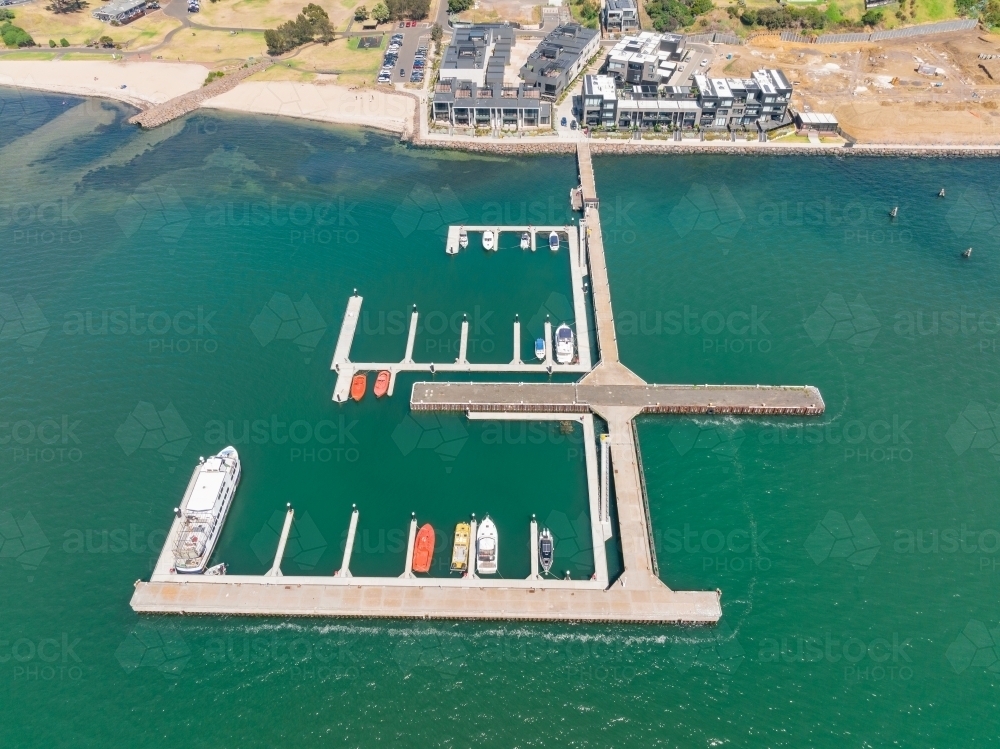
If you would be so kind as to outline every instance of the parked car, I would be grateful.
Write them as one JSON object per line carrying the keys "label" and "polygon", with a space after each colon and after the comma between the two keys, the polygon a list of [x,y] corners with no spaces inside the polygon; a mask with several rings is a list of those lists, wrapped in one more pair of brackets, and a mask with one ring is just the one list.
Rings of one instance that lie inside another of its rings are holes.
{"label": "parked car", "polygon": [[575,119],[570,122],[570,126],[571,130],[576,130],[577,128],[577,123]]}
{"label": "parked car", "polygon": [[567,126],[567,119],[566,117],[562,117],[560,123],[560,125],[564,127]]}
{"label": "parked car", "polygon": [[701,60],[700,65],[702,67],[706,67],[708,63],[709,62],[707,58]]}
{"label": "parked car", "polygon": [[404,68],[400,68],[399,71],[399,76],[401,77],[405,77],[406,73]]}

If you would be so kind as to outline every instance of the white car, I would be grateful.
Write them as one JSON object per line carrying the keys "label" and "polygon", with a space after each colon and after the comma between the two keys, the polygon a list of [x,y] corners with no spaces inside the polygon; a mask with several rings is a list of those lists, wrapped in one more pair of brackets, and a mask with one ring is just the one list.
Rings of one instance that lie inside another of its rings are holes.
{"label": "white car", "polygon": [[708,64],[708,60],[707,58],[701,60],[700,65],[702,67],[706,67]]}

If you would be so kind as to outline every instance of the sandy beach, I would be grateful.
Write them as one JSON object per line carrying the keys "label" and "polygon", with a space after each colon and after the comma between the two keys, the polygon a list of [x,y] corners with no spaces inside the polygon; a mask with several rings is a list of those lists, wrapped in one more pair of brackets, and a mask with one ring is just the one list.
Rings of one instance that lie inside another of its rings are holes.
{"label": "sandy beach", "polygon": [[355,91],[349,88],[332,84],[317,85],[283,81],[251,81],[240,83],[235,89],[202,103],[203,107],[259,114],[278,115],[340,124],[368,126],[399,133],[413,131],[414,101],[408,97],[372,89]]}
{"label": "sandy beach", "polygon": [[115,99],[142,108],[161,103],[201,87],[209,70],[200,64],[157,62],[52,61],[0,61],[0,85],[4,85],[84,96],[94,96]]}

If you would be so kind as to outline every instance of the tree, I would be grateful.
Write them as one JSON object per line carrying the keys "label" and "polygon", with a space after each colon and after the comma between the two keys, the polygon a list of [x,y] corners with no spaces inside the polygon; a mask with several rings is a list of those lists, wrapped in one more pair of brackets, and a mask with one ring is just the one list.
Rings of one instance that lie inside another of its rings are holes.
{"label": "tree", "polygon": [[68,47],[71,45],[70,44],[67,39],[63,38],[61,40],[60,38],[60,43],[61,47]]}
{"label": "tree", "polygon": [[474,0],[448,0],[448,12],[451,14],[457,14],[469,9],[474,5]]}
{"label": "tree", "polygon": [[45,8],[56,14],[61,14],[79,12],[85,8],[90,4],[85,0],[51,0],[50,4]]}
{"label": "tree", "polygon": [[0,37],[8,48],[16,48],[37,46],[30,35],[23,28],[12,25],[9,21],[0,26]]}
{"label": "tree", "polygon": [[865,12],[862,16],[860,20],[863,25],[873,27],[879,24],[882,20],[883,16],[883,11],[872,9]]}
{"label": "tree", "polygon": [[99,43],[100,46],[106,48],[111,48],[115,47],[113,39],[109,36],[100,36]]}
{"label": "tree", "polygon": [[326,11],[318,5],[311,3],[302,10],[295,19],[282,24],[276,29],[265,30],[264,37],[269,53],[273,55],[280,55],[317,38],[324,43],[331,41],[334,37],[333,29]]}
{"label": "tree", "polygon": [[362,22],[368,19],[369,15],[368,11],[364,5],[357,7],[354,13],[354,20],[358,22]]}
{"label": "tree", "polygon": [[11,21],[15,18],[15,14],[11,11],[4,8],[0,8],[0,21]]}
{"label": "tree", "polygon": [[379,1],[373,8],[371,12],[372,17],[380,24],[388,21],[390,16],[389,10],[385,3]]}
{"label": "tree", "polygon": [[431,33],[431,40],[437,44],[440,44],[442,40],[443,36],[443,30],[440,24],[435,23],[432,28]]}
{"label": "tree", "polygon": [[990,28],[1000,26],[1000,0],[988,0],[981,17],[983,23]]}
{"label": "tree", "polygon": [[54,48],[57,46],[55,41],[51,39],[49,39],[48,44],[50,48]]}

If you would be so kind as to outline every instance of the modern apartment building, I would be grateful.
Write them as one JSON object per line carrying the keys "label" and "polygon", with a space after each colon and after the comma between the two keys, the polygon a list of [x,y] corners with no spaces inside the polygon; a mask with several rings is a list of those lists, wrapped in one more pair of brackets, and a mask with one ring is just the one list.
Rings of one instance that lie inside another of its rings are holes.
{"label": "modern apartment building", "polygon": [[432,117],[435,122],[457,126],[497,129],[551,126],[552,104],[541,99],[540,91],[523,85],[507,86],[500,83],[480,86],[474,81],[453,79],[442,80],[435,86]]}
{"label": "modern apartment building", "polygon": [[685,37],[677,34],[658,34],[650,32],[643,32],[637,35],[627,36],[620,40],[607,55],[605,61],[605,69],[608,75],[613,76],[619,83],[646,86],[659,86],[667,83],[686,53]]}
{"label": "modern apartment building", "polygon": [[627,33],[638,31],[640,27],[638,10],[636,0],[605,0],[602,12],[602,19],[605,29],[612,33]]}
{"label": "modern apartment building", "polygon": [[539,90],[543,99],[555,100],[578,75],[592,56],[597,52],[600,40],[600,33],[596,30],[586,28],[576,23],[564,23],[549,33],[531,54],[521,69],[521,76],[527,87]]}
{"label": "modern apartment building", "polygon": [[510,62],[512,48],[516,42],[513,27],[499,24],[477,26],[456,27],[451,42],[445,51],[440,70],[440,79],[454,78],[460,80],[474,81],[480,86],[490,84],[503,83],[504,69]]}
{"label": "modern apartment building", "polygon": [[750,79],[712,79],[696,74],[693,86],[663,86],[623,84],[621,80],[611,75],[585,76],[582,96],[583,124],[589,127],[632,129],[662,128],[687,129],[698,126],[703,129],[716,130],[753,128],[770,129],[788,118],[787,110],[792,91],[791,85],[779,70],[768,69],[756,71]]}

